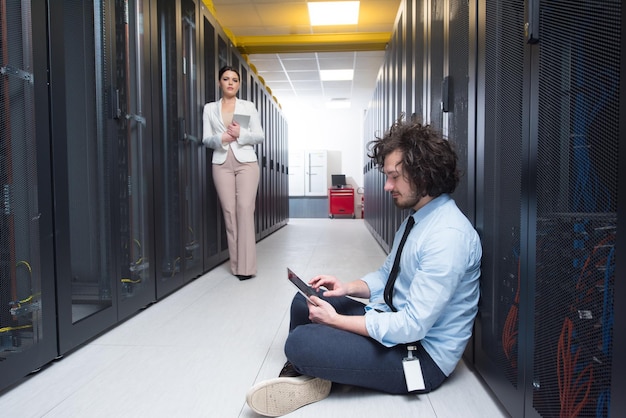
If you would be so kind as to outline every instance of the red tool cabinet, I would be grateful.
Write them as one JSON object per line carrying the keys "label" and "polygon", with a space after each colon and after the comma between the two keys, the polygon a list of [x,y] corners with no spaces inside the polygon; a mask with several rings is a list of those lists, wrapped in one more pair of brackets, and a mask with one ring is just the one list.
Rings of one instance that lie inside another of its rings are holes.
{"label": "red tool cabinet", "polygon": [[333,219],[335,215],[349,215],[353,218],[355,218],[354,201],[354,188],[332,188],[328,190],[329,194],[329,217]]}

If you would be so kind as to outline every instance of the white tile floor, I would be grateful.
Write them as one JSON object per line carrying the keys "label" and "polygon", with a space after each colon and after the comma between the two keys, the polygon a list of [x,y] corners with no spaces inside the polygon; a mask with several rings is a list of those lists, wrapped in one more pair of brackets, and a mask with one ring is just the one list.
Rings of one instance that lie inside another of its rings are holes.
{"label": "white tile floor", "polygon": [[[259,273],[255,279],[242,282],[231,276],[225,263],[66,357],[53,363],[12,389],[0,394],[0,415],[15,418],[38,417],[151,417],[256,417],[245,403],[245,393],[255,382],[276,376],[285,360],[282,347],[287,334],[288,308],[295,289],[285,280],[288,266],[304,278],[323,272],[350,280],[378,267],[386,256],[360,219],[291,219],[289,224],[258,244]],[[427,395],[391,396],[354,387],[336,385],[327,399],[300,409],[289,415],[295,417],[399,417],[442,418],[503,417],[507,416],[473,372],[462,362],[450,379],[439,389]]]}

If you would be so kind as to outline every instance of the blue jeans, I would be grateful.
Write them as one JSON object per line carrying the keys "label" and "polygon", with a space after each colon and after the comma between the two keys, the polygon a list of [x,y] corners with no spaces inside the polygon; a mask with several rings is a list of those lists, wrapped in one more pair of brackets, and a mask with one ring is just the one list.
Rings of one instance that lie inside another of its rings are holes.
{"label": "blue jeans", "polygon": [[[393,394],[408,394],[402,363],[403,358],[407,356],[407,344],[402,344],[392,347],[385,347],[376,340],[350,332],[336,329],[326,325],[312,323],[308,318],[309,313],[306,300],[298,293],[292,301],[290,330],[285,346],[285,354],[296,370],[302,374],[321,378],[338,383],[363,387]],[[446,377],[418,341],[410,344],[418,347],[414,354],[420,361],[426,389],[414,393],[427,393],[441,386]],[[339,298],[323,298],[335,307],[338,313],[346,315],[364,315],[364,304],[343,296]]]}

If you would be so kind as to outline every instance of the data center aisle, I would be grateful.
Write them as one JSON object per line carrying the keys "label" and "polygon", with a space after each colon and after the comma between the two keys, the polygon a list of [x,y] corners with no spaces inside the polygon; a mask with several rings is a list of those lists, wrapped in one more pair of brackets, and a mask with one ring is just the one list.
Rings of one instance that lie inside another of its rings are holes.
{"label": "data center aisle", "polygon": [[[286,268],[290,267],[304,279],[318,273],[333,274],[345,280],[357,278],[380,265],[386,256],[362,221],[349,219],[292,219],[287,226],[258,243],[259,274],[255,279],[241,282],[229,274],[225,263],[88,344],[34,374],[19,385],[0,394],[0,416],[27,417],[151,417],[256,417],[245,403],[245,393],[255,382],[276,376],[285,360],[282,347],[287,334],[289,303],[295,291],[286,279]],[[297,410],[290,417],[403,417],[438,418],[507,417],[475,374],[462,363],[444,386],[430,395],[410,396],[391,396],[353,387],[335,385],[328,399]]]}

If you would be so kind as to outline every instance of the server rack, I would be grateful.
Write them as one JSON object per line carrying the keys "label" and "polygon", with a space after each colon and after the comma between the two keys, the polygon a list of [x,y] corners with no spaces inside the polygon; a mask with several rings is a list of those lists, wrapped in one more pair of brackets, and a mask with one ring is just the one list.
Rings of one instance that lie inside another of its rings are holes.
{"label": "server rack", "polygon": [[[216,69],[232,60],[239,63],[244,75],[252,67],[231,43],[206,6],[195,1],[174,2],[155,0],[101,0],[93,2],[4,2],[0,17],[0,121],[0,182],[2,190],[0,221],[0,305],[0,349],[0,391],[31,372],[71,351],[228,258],[219,204],[210,175],[211,152],[199,144],[203,102],[216,99]],[[276,147],[286,146],[286,122],[272,99],[260,104],[266,122],[275,124],[272,156],[281,153]],[[281,206],[274,200],[263,214],[263,237],[286,222],[286,217],[267,213]],[[260,76],[249,77],[249,90],[262,93]]]}
{"label": "server rack", "polygon": [[[500,5],[503,16],[516,17],[520,21],[502,23],[497,21],[497,13],[486,13],[484,51],[491,54],[506,53],[499,61],[478,55],[478,62],[482,66],[479,71],[489,83],[479,78],[478,89],[483,91],[483,102],[477,106],[477,137],[478,143],[477,164],[478,187],[477,206],[477,222],[483,246],[481,297],[476,327],[476,360],[478,369],[486,379],[493,379],[491,386],[513,416],[523,413],[524,388],[520,381],[523,372],[519,372],[516,345],[518,333],[513,329],[501,335],[505,325],[522,318],[522,326],[526,317],[518,311],[521,298],[517,291],[523,292],[516,282],[521,279],[519,255],[523,246],[520,236],[522,229],[526,227],[522,223],[522,172],[524,160],[524,144],[523,139],[525,126],[522,120],[524,113],[522,105],[524,98],[523,77],[527,70],[524,65],[523,5],[507,2]],[[495,364],[484,362],[483,358],[490,358]],[[495,11],[499,6],[487,5]]]}
{"label": "server rack", "polygon": [[[469,175],[455,196],[470,219],[474,219],[483,243],[482,293],[474,340],[465,355],[514,417],[616,416],[624,413],[625,362],[618,354],[626,348],[623,308],[618,302],[626,297],[626,285],[617,279],[625,267],[616,253],[625,239],[616,232],[624,225],[623,210],[618,207],[626,189],[619,182],[624,163],[624,38],[624,11],[620,1],[532,1],[469,1],[405,1],[401,9],[407,18],[398,20],[365,122],[365,143],[392,124],[397,102],[413,107],[413,114],[440,127],[456,143],[461,165]],[[400,217],[381,190],[384,179],[368,161],[364,168],[367,206],[366,224],[386,250]],[[405,74],[414,74],[413,88],[400,93],[413,96],[399,99],[395,88]],[[410,45],[410,59],[396,51]],[[398,72],[396,60],[412,67]],[[412,43],[402,31],[416,34]]]}
{"label": "server rack", "polygon": [[[258,190],[255,205],[256,209],[255,214],[255,233],[257,241],[262,239],[261,231],[263,230],[263,215],[264,211],[263,204],[264,183],[265,163],[263,155],[263,144],[259,144],[255,145],[255,152],[256,152],[260,169]],[[252,66],[252,71],[250,74],[251,83],[250,90],[250,100],[254,102],[259,112],[263,112],[261,89],[262,84],[260,82],[256,84],[254,76],[259,76],[256,72],[256,68]],[[264,129],[265,125],[262,118],[261,119]]]}
{"label": "server rack", "polygon": [[257,241],[262,239],[267,235],[269,204],[270,204],[269,195],[270,188],[269,163],[270,135],[267,131],[268,125],[267,119],[268,115],[265,80],[261,76],[257,85],[257,104],[266,136],[265,141],[257,146],[257,151],[261,169],[257,201],[258,222],[257,229]]}
{"label": "server rack", "polygon": [[53,234],[50,171],[50,157],[48,103],[46,64],[46,15],[44,2],[25,3],[4,3],[0,17],[0,123],[0,182],[2,193],[0,204],[0,388],[12,385],[25,375],[41,367],[56,357],[57,337],[53,273],[54,267],[52,238]]}
{"label": "server rack", "polygon": [[[406,1],[402,3],[371,105],[366,116],[365,127],[365,144],[386,131],[400,117],[430,124],[441,131],[454,143],[459,155],[459,168],[464,175],[453,197],[459,206],[469,218],[473,219],[473,201],[470,194],[474,189],[474,156],[468,152],[475,149],[468,132],[469,72],[469,5],[462,1],[448,0],[444,1]],[[389,251],[396,230],[408,213],[397,209],[383,191],[384,179],[365,155],[365,198],[368,206],[367,225],[385,250]]]}
{"label": "server rack", "polygon": [[[103,39],[114,36],[114,4],[101,2],[86,4],[73,2],[49,5],[50,71],[50,88],[53,170],[52,175],[55,194],[55,238],[57,303],[60,355],[67,352],[115,323],[117,317],[116,278],[118,269],[116,254],[118,238],[115,231],[120,229],[113,214],[112,199],[117,193],[115,169],[117,148],[115,137],[117,129],[107,106],[106,88],[113,83],[109,69],[114,58]],[[73,35],[78,29],[86,35],[80,38]]]}
{"label": "server rack", "polygon": [[159,144],[156,156],[161,170],[157,170],[155,182],[158,186],[155,192],[156,202],[163,202],[162,208],[156,211],[157,258],[162,260],[157,273],[157,296],[161,297],[172,292],[197,277],[204,271],[203,224],[200,175],[202,165],[201,156],[204,152],[201,142],[201,106],[198,81],[199,55],[199,12],[199,5],[191,0],[180,2],[158,1],[157,5],[159,74],[158,78],[159,92],[158,102],[160,107],[158,120]]}
{"label": "server rack", "polygon": [[112,112],[110,118],[114,121],[117,144],[116,165],[119,212],[114,209],[113,218],[120,218],[113,224],[120,224],[118,259],[119,270],[116,279],[117,297],[119,301],[118,320],[132,315],[139,309],[155,301],[153,212],[152,143],[151,138],[153,134],[149,116],[153,114],[150,78],[143,75],[149,73],[151,28],[144,16],[150,16],[149,2],[137,1],[115,6],[115,42],[112,46],[111,56],[116,57],[110,73],[115,75],[109,88]]}
{"label": "server rack", "polygon": [[[498,226],[492,220],[484,224],[488,271],[479,324],[481,343],[478,349],[478,367],[514,416],[607,416],[611,414],[611,382],[618,379],[612,363],[614,356],[613,334],[620,329],[614,318],[615,284],[618,171],[619,106],[618,101],[621,11],[619,2],[598,2],[588,1],[573,9],[566,2],[528,3],[526,10],[513,2],[505,2],[498,8],[486,4],[486,79],[492,80],[485,84],[485,131],[485,202],[500,201],[499,205],[486,204],[483,210],[486,220],[496,209],[500,218]],[[528,33],[518,29],[525,21],[534,25]],[[574,25],[574,19],[581,19],[590,24]],[[515,39],[501,39],[505,33],[514,34]],[[489,149],[499,150],[501,154],[486,154]],[[515,30],[495,31],[506,27]]]}
{"label": "server rack", "polygon": [[[611,382],[614,378],[613,359],[616,353],[612,335],[621,330],[614,317],[617,224],[618,210],[617,200],[620,162],[618,153],[620,137],[619,124],[619,74],[623,62],[620,57],[621,17],[622,1],[590,1],[578,6],[572,15],[569,2],[536,2],[528,6],[530,14],[535,6],[540,17],[537,37],[543,41],[534,55],[531,82],[531,136],[536,142],[532,157],[536,158],[535,185],[530,214],[530,240],[535,248],[530,259],[535,287],[531,306],[534,313],[533,333],[532,382],[526,382],[526,411],[541,416],[553,415],[556,404],[560,406],[560,414],[606,416],[617,413],[611,407]],[[569,244],[558,257],[550,250],[556,241]],[[586,23],[573,28],[581,16]],[[584,390],[587,398],[576,396]]]}
{"label": "server rack", "polygon": [[[227,243],[220,204],[212,177],[212,167],[211,163],[213,152],[210,148],[204,146],[204,159],[202,180],[203,200],[204,237],[205,241],[204,252],[204,262],[206,270],[222,262],[228,258]],[[218,55],[218,37],[219,27],[206,6],[201,5],[204,54],[202,62],[204,90],[203,102],[215,101],[218,97],[217,84],[218,65],[222,65],[221,60],[215,58],[222,55]]]}
{"label": "server rack", "polygon": [[[150,40],[149,19],[149,3],[140,1],[131,4],[109,1],[91,3],[67,2],[50,6],[49,35],[51,42],[50,87],[54,168],[52,175],[55,193],[55,216],[56,276],[59,334],[59,354],[64,354],[155,300],[154,265],[152,226],[152,173],[150,116],[151,112],[150,77],[143,77],[148,65]],[[82,29],[85,37],[76,37],[72,30]]]}
{"label": "server rack", "polygon": [[183,238],[185,265],[185,271],[189,278],[195,278],[203,273],[203,249],[204,243],[202,239],[203,222],[200,174],[202,163],[202,103],[200,99],[199,73],[200,63],[200,39],[199,32],[200,20],[198,2],[187,0],[181,2],[182,34],[181,38],[182,80],[182,120],[180,124],[182,128],[181,136],[183,141],[183,158],[181,163],[184,171],[184,179],[182,187],[185,191],[183,202],[184,211]]}
{"label": "server rack", "polygon": [[468,1],[453,0],[446,2],[443,37],[443,51],[447,51],[443,58],[442,77],[440,84],[440,107],[442,114],[442,126],[447,137],[454,143],[458,158],[457,166],[462,174],[460,181],[453,195],[456,204],[471,221],[475,221],[475,203],[474,199],[475,191],[475,133],[469,129],[471,78],[470,72],[471,32],[469,15],[470,11],[470,5]]}

